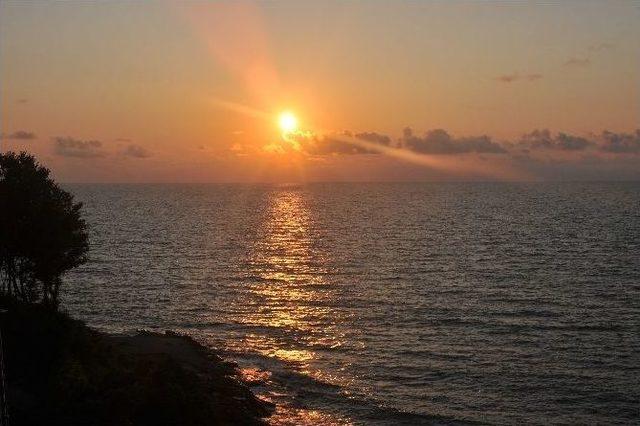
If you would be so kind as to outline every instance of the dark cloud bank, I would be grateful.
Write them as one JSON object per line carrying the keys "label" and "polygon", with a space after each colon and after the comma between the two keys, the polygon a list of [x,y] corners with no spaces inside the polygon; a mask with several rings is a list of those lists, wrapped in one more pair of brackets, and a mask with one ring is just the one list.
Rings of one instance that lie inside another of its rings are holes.
{"label": "dark cloud bank", "polygon": [[429,131],[422,137],[415,136],[411,128],[405,128],[401,140],[401,146],[416,152],[424,154],[454,154],[477,153],[485,153],[500,154],[508,152],[501,145],[492,141],[490,137],[484,135],[482,136],[455,138],[451,136],[448,132],[442,129],[437,129]]}
{"label": "dark cloud bank", "polygon": [[563,133],[559,133],[554,136],[548,129],[542,130],[535,130],[528,134],[523,135],[520,141],[517,142],[517,146],[532,150],[549,150],[572,151],[581,151],[598,144],[594,141],[578,136],[574,136]]}
{"label": "dark cloud bank", "polygon": [[313,155],[352,154],[378,154],[379,150],[370,149],[365,146],[354,143],[358,140],[388,148],[392,142],[390,137],[373,132],[354,133],[349,131],[345,131],[341,133],[325,135],[321,136],[303,137],[299,140],[302,150],[308,154]]}
{"label": "dark cloud bank", "polygon": [[[471,161],[489,164],[484,170],[489,171],[512,170],[512,175],[507,179],[536,180],[640,180],[640,129],[630,133],[605,131],[601,133],[582,136],[560,132],[555,134],[546,129],[533,131],[513,140],[505,141],[496,141],[486,135],[457,137],[442,129],[431,130],[421,135],[416,135],[412,129],[406,127],[401,137],[394,139],[388,136],[372,132],[355,133],[345,132],[337,135],[314,137],[310,140],[300,141],[301,150],[311,155],[334,155],[379,154],[390,148],[401,148],[418,154],[450,158],[459,158],[461,163]],[[421,176],[419,171],[409,172],[413,165],[407,165],[405,171],[413,177]],[[488,176],[470,174],[469,179],[483,179]],[[452,172],[448,178],[456,178],[458,172]],[[366,141],[364,145],[357,144],[357,140]],[[464,175],[464,166],[460,170]],[[397,173],[391,169],[390,174]]]}
{"label": "dark cloud bank", "polygon": [[[571,153],[640,154],[640,129],[632,133],[620,133],[605,131],[599,135],[581,136],[560,132],[555,134],[546,129],[532,131],[513,141],[495,141],[487,135],[455,137],[442,129],[431,130],[418,137],[411,128],[405,128],[401,137],[395,140],[388,136],[373,132],[356,133],[345,131],[341,133],[321,136],[302,136],[298,138],[302,150],[311,155],[359,154],[378,154],[382,149],[376,149],[375,144],[381,147],[402,148],[425,155],[454,155],[475,154],[522,155],[540,153],[548,156],[557,153]],[[358,141],[368,142],[358,145]]]}
{"label": "dark cloud bank", "polygon": [[640,129],[637,129],[634,134],[616,133],[607,131],[603,132],[602,137],[604,142],[601,148],[604,151],[614,153],[629,153],[640,154]]}

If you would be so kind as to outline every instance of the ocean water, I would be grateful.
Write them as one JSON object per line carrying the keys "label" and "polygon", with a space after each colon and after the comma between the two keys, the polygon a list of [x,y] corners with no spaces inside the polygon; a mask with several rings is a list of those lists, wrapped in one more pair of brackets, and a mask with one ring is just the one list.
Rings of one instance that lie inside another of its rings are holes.
{"label": "ocean water", "polygon": [[67,275],[62,303],[70,313],[103,330],[120,331],[139,328],[186,331],[241,364],[246,374],[261,381],[255,391],[279,404],[272,424],[461,424],[636,423],[640,420],[640,183],[398,183],[390,184],[228,185],[72,185],[68,187],[84,204],[91,237],[90,263]]}

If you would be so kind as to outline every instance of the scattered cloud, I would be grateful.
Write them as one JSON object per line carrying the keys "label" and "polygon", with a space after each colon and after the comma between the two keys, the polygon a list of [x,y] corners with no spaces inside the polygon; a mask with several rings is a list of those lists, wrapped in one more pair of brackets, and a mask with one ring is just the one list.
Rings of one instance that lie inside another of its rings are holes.
{"label": "scattered cloud", "polygon": [[499,81],[505,83],[510,83],[516,81],[520,78],[519,74],[509,74],[507,75],[502,75],[496,78]]}
{"label": "scattered cloud", "polygon": [[377,154],[377,152],[353,144],[337,136],[325,136],[314,141],[317,143],[306,145],[306,151],[312,154],[317,155],[340,154]]}
{"label": "scattered cloud", "polygon": [[565,67],[578,68],[585,68],[590,66],[592,60],[591,56],[596,56],[600,52],[613,48],[613,44],[607,43],[601,43],[597,44],[591,45],[586,49],[589,54],[580,56],[571,56],[564,64]]}
{"label": "scattered cloud", "polygon": [[581,58],[575,57],[571,57],[566,61],[564,65],[567,67],[588,67],[591,63],[591,59],[587,57]]}
{"label": "scattered cloud", "polygon": [[379,154],[378,150],[368,148],[364,145],[358,144],[358,140],[377,145],[390,146],[391,140],[388,136],[372,132],[354,133],[350,131],[343,131],[343,132],[318,136],[319,135],[303,134],[297,135],[295,141],[298,145],[300,151],[313,155],[357,154]]}
{"label": "scattered cloud", "polygon": [[602,140],[601,150],[605,152],[620,154],[625,154],[629,153],[634,154],[640,154],[640,129],[636,129],[635,133],[630,134],[626,133],[616,133],[608,131],[604,131],[601,136]]}
{"label": "scattered cloud", "polygon": [[411,128],[405,128],[403,132],[403,136],[401,140],[402,146],[415,152],[426,154],[458,154],[473,153],[502,154],[507,152],[503,146],[497,143],[492,141],[490,137],[484,135],[471,137],[454,138],[446,131],[442,129],[437,129],[429,131],[422,137],[415,136]]}
{"label": "scattered cloud", "polygon": [[357,139],[379,144],[379,145],[390,146],[391,140],[388,136],[379,134],[374,132],[365,132],[361,133],[357,133],[353,136]]}
{"label": "scattered cloud", "polygon": [[130,144],[123,150],[122,154],[129,157],[138,158],[147,158],[152,155],[147,149],[141,146],[134,144]]}
{"label": "scattered cloud", "polygon": [[604,42],[604,43],[595,44],[588,47],[589,52],[597,52],[605,50],[611,49],[615,46],[613,44]]}
{"label": "scattered cloud", "polygon": [[2,139],[21,140],[32,140],[37,138],[36,134],[32,132],[21,130],[19,130],[7,135],[2,134]]}
{"label": "scattered cloud", "polygon": [[530,133],[523,135],[517,145],[530,150],[535,150],[539,149],[548,150],[579,151],[584,150],[596,144],[595,142],[579,136],[575,136],[564,133],[559,133],[555,136],[547,129],[543,129],[541,130],[535,130]]}
{"label": "scattered cloud", "polygon": [[300,131],[287,135],[284,143],[273,143],[263,147],[263,151],[273,153],[280,153],[292,151],[314,156],[335,155],[366,154],[379,154],[381,150],[375,149],[377,145],[384,146],[389,146],[391,143],[391,137],[373,132],[354,133],[350,131],[337,132],[320,135],[309,132]]}
{"label": "scattered cloud", "polygon": [[543,75],[538,73],[523,74],[517,73],[509,74],[502,75],[497,77],[496,80],[503,83],[512,83],[518,81],[526,81],[531,82],[536,81],[542,79]]}
{"label": "scattered cloud", "polygon": [[[619,133],[604,131],[599,135],[580,136],[563,132],[553,133],[548,129],[537,129],[514,140],[494,141],[488,135],[460,137],[455,137],[443,129],[430,130],[422,136],[415,135],[412,129],[407,126],[396,144],[390,136],[373,132],[357,132],[345,131],[322,135],[300,132],[294,135],[290,135],[285,143],[274,143],[262,148],[266,152],[279,153],[295,151],[314,156],[331,155],[378,154],[387,149],[405,149],[415,153],[428,155],[507,154],[514,158],[539,154],[547,156],[552,152],[561,153],[581,153],[581,155],[595,155],[599,152],[619,154],[640,154],[640,128],[631,133]],[[232,153],[240,151],[237,144],[231,148]]]}
{"label": "scattered cloud", "polygon": [[[378,154],[386,148],[396,148],[392,143],[392,139],[386,135],[374,132],[358,132],[344,131],[338,133],[319,135],[302,133],[290,136],[292,149],[311,155],[331,155]],[[447,154],[451,155],[468,153],[489,154],[502,154],[508,152],[505,148],[487,136],[482,136],[455,138],[451,137],[445,130],[437,129],[426,133],[424,137],[415,136],[410,128],[405,128],[398,146],[417,153],[438,155]],[[288,149],[269,145],[267,152],[283,152]]]}
{"label": "scattered cloud", "polygon": [[67,157],[86,158],[90,158],[103,157],[105,154],[102,148],[102,142],[97,140],[82,140],[69,137],[54,137],[54,151],[56,155]]}

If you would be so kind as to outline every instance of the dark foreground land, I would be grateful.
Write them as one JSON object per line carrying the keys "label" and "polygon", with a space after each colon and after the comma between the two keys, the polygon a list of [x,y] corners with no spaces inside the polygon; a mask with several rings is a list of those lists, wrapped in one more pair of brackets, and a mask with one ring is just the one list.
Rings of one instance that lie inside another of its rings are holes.
{"label": "dark foreground land", "polygon": [[235,365],[227,362],[190,338],[168,332],[164,334],[139,332],[134,335],[110,335],[98,332],[62,313],[51,311],[40,306],[28,305],[2,300],[0,307],[8,311],[1,315],[1,321],[10,423],[14,425],[62,424],[67,425],[174,425],[261,424],[274,408],[268,403],[260,400],[241,382]]}

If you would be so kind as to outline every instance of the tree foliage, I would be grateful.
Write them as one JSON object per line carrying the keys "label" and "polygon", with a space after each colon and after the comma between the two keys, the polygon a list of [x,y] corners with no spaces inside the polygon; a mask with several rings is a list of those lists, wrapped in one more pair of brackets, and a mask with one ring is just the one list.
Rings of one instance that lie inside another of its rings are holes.
{"label": "tree foliage", "polygon": [[82,203],[75,203],[72,195],[62,189],[51,179],[49,170],[39,164],[33,156],[23,152],[19,154],[9,152],[0,155],[0,292],[20,300],[32,303],[40,302],[57,308],[62,275],[71,269],[85,262],[88,249],[88,240],[85,223],[81,216]]}

